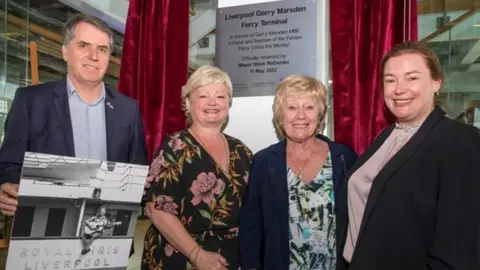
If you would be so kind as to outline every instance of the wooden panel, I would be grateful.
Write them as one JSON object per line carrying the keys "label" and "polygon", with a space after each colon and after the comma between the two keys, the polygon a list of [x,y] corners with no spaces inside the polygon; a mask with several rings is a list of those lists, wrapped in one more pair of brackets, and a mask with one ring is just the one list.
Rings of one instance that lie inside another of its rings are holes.
{"label": "wooden panel", "polygon": [[8,249],[9,244],[9,240],[5,238],[1,238],[3,239],[0,239],[0,249]]}
{"label": "wooden panel", "polygon": [[438,13],[454,11],[467,10],[474,8],[480,8],[480,0],[422,0],[417,3],[418,14]]}
{"label": "wooden panel", "polygon": [[[11,230],[12,223],[12,219],[11,217],[3,216],[3,220],[4,226],[3,230],[4,238],[0,238],[0,258],[3,258],[1,252],[4,251],[8,250],[9,243]],[[0,260],[0,269],[5,269],[3,268],[2,268],[5,262]],[[6,261],[6,257],[5,255],[5,259]],[[1,212],[0,214],[1,216]]]}
{"label": "wooden panel", "polygon": [[29,44],[30,59],[31,75],[31,80],[33,85],[37,85],[39,82],[38,62],[38,56],[37,45],[35,41],[31,41]]}

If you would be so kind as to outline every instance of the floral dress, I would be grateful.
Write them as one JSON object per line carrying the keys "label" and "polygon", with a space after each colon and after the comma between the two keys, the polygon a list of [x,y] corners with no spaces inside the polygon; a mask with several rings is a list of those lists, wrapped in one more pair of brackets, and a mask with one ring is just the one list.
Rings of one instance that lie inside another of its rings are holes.
{"label": "floral dress", "polygon": [[[146,201],[155,202],[155,208],[177,216],[185,228],[196,241],[205,250],[219,253],[229,262],[229,269],[239,269],[238,233],[240,204],[246,189],[252,153],[242,142],[232,137],[225,135],[229,150],[229,171],[225,173],[213,158],[187,130],[183,130],[166,138],[158,150],[150,167],[149,177],[153,177],[152,186],[144,197]],[[195,269],[191,262],[164,239],[156,228],[152,225],[146,232],[142,262],[142,269],[147,270],[159,269],[170,270]]]}
{"label": "floral dress", "polygon": [[306,184],[299,180],[292,170],[288,167],[287,177],[289,198],[290,248],[290,270],[334,270],[336,265],[336,253],[335,234],[336,224],[334,210],[334,195],[331,158],[329,154],[322,168],[311,183]]}

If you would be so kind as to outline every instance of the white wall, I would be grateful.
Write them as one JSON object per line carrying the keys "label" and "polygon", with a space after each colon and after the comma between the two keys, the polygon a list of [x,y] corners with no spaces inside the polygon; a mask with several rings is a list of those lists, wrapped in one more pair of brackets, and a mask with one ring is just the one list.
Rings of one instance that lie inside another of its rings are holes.
{"label": "white wall", "polygon": [[[232,105],[230,112],[229,123],[224,132],[243,141],[254,153],[279,141],[278,140],[273,123],[273,114],[272,110],[273,96],[261,96],[257,97],[238,97],[233,99]],[[319,1],[319,14],[317,24],[319,26],[317,38],[318,47],[317,56],[317,78],[327,84],[329,77],[329,38],[328,0]],[[218,0],[218,8],[260,3],[280,1],[294,1],[292,0]],[[329,134],[328,129],[323,132]]]}

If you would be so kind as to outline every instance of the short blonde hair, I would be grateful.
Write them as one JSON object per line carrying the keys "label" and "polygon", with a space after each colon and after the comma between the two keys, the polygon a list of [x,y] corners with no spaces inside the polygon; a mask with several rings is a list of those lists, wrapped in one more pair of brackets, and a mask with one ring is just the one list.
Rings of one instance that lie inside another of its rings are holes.
{"label": "short blonde hair", "polygon": [[204,65],[195,70],[195,71],[189,78],[185,86],[182,87],[181,95],[182,103],[182,109],[184,112],[187,119],[187,127],[191,126],[192,122],[191,116],[189,112],[186,107],[186,101],[189,97],[192,92],[197,89],[204,86],[212,84],[224,84],[227,88],[228,95],[229,99],[229,105],[231,105],[232,97],[232,83],[230,78],[228,74],[219,68],[207,65]]}
{"label": "short blonde hair", "polygon": [[321,127],[326,114],[327,108],[326,100],[327,98],[327,89],[323,83],[312,77],[303,75],[298,75],[294,74],[284,78],[278,86],[274,98],[274,102],[272,107],[274,115],[275,125],[279,134],[283,137],[285,137],[282,121],[284,116],[283,111],[286,100],[291,97],[304,97],[308,96],[313,97],[313,99],[320,107],[318,119],[317,133]]}

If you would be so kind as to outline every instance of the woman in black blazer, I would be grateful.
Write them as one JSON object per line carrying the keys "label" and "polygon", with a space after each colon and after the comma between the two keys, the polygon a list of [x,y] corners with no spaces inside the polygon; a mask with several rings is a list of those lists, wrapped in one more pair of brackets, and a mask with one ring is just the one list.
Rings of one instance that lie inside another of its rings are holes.
{"label": "woman in black blazer", "polygon": [[357,161],[347,176],[348,182],[340,193],[339,213],[345,215],[338,217],[340,248],[344,251],[337,263],[337,270],[391,270],[442,269],[469,270],[480,269],[480,134],[477,128],[446,118],[444,110],[434,106],[434,99],[440,89],[444,77],[437,56],[421,42],[407,42],[392,49],[384,58],[382,65],[383,92],[385,103],[396,122],[381,133],[372,145]]}

